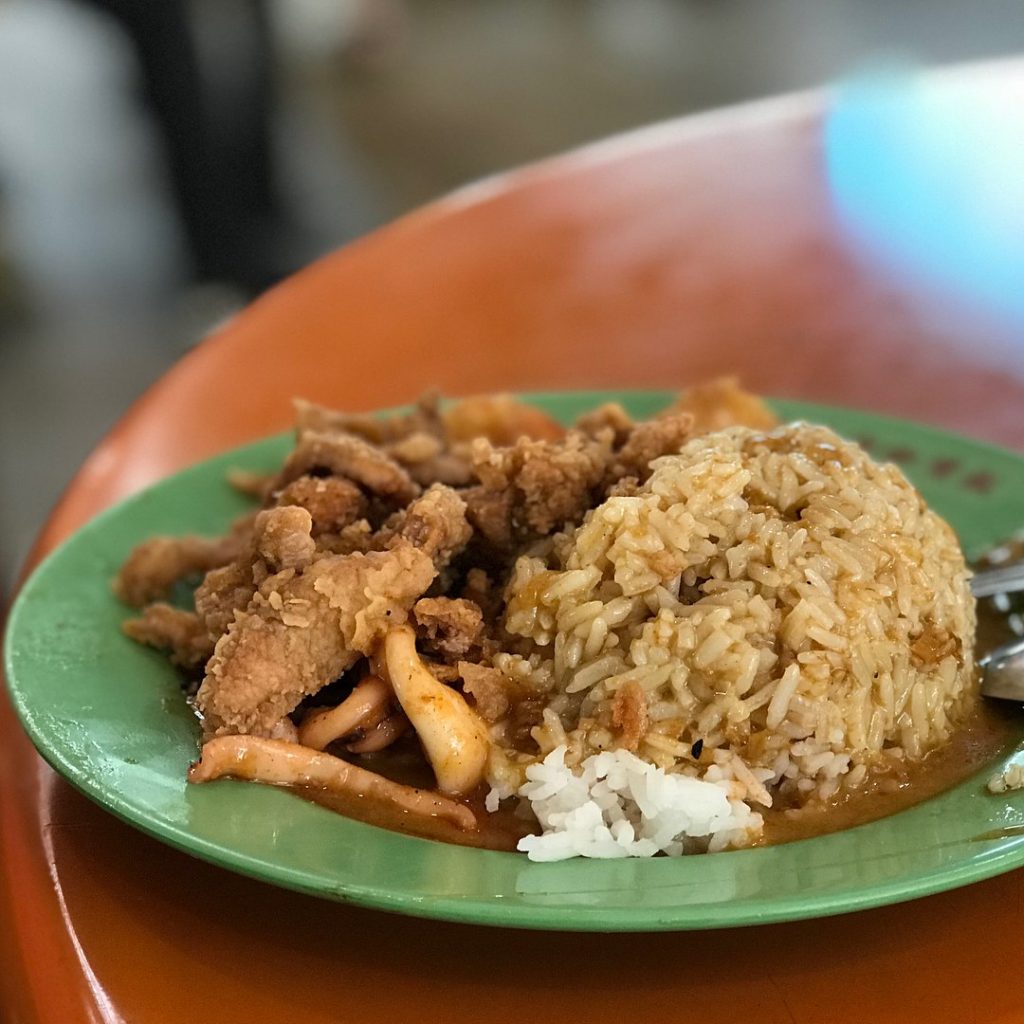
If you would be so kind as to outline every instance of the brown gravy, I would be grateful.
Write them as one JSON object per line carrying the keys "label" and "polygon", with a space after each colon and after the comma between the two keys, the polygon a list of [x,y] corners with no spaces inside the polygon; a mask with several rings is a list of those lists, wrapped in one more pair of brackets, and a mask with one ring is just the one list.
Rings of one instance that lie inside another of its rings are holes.
{"label": "brown gravy", "polygon": [[[913,806],[954,787],[989,764],[1022,738],[1024,715],[1020,706],[1011,702],[985,699],[978,694],[975,706],[957,728],[948,743],[932,751],[920,761],[876,773],[858,792],[828,804],[811,804],[799,809],[770,810],[764,813],[765,827],[762,845],[773,845],[835,832],[883,818]],[[998,611],[991,600],[978,601],[977,652],[983,653],[1012,638],[1014,633],[1007,615]]]}
{"label": "brown gravy", "polygon": [[[1018,704],[978,698],[976,706],[956,730],[949,742],[913,764],[877,772],[860,790],[837,801],[795,809],[775,809],[764,812],[765,827],[761,845],[776,845],[847,829],[897,813],[949,789],[973,775],[1021,739],[1024,716]],[[517,816],[513,808],[505,806],[492,815],[484,808],[485,787],[464,800],[477,816],[478,829],[466,832],[447,820],[414,816],[387,803],[340,795],[306,787],[293,787],[295,794],[346,816],[387,829],[434,840],[494,850],[513,851],[519,839],[536,829],[535,823]],[[433,776],[414,738],[406,738],[381,753],[351,758],[356,763],[397,782],[421,788],[433,788]],[[1006,616],[996,611],[991,601],[979,602],[977,649],[982,653],[1012,636]]]}
{"label": "brown gravy", "polygon": [[829,804],[811,804],[799,809],[782,809],[763,812],[765,823],[762,845],[774,845],[839,831],[876,820],[909,808],[953,787],[983,768],[1019,739],[1024,718],[1018,706],[979,698],[977,706],[953,734],[949,742],[931,752],[920,761],[875,774],[855,793]]}

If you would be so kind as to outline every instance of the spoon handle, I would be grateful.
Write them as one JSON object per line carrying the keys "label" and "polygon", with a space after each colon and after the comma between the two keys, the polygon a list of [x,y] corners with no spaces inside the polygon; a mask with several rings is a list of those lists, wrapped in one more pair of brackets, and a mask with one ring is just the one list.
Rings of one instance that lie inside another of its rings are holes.
{"label": "spoon handle", "polygon": [[975,575],[971,580],[971,589],[976,598],[987,597],[1002,593],[1010,593],[1024,590],[1024,562],[1018,562],[1010,565],[984,571]]}

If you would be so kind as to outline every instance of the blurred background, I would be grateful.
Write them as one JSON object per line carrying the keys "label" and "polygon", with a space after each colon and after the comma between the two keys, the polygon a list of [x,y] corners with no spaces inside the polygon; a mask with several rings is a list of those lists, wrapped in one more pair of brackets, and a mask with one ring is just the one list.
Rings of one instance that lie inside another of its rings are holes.
{"label": "blurred background", "polygon": [[1017,0],[492,0],[0,0],[0,592],[9,586],[31,540],[78,463],[139,393],[222,319],[300,265],[437,195],[481,176],[652,121],[828,82],[875,57],[901,56],[936,65],[1024,51],[1024,4]]}

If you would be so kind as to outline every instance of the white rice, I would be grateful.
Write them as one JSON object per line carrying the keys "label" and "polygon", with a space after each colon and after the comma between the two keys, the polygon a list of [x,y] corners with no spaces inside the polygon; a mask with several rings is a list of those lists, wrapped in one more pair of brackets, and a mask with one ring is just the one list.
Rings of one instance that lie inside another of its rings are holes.
{"label": "white rice", "polygon": [[987,786],[988,790],[993,793],[1004,793],[1008,791],[1024,789],[1024,764],[1016,763],[1011,763],[1000,773],[989,779]]}
{"label": "white rice", "polygon": [[576,773],[565,764],[566,746],[560,746],[526,770],[527,779],[516,795],[528,801],[544,832],[521,839],[517,847],[535,861],[554,861],[580,856],[594,858],[648,857],[662,852],[674,857],[697,849],[712,850],[744,844],[762,828],[762,818],[742,801],[731,797],[729,781],[710,782],[665,772],[625,750],[608,751],[587,758]]}

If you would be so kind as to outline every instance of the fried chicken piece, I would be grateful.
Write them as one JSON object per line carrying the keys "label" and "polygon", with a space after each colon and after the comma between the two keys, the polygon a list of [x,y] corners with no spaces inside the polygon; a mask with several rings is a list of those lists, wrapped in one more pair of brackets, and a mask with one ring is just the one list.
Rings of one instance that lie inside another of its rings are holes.
{"label": "fried chicken piece", "polygon": [[366,519],[362,519],[345,527],[339,531],[320,534],[316,539],[318,552],[322,554],[350,554],[356,552],[367,552],[375,548],[377,535],[370,524]]}
{"label": "fried chicken piece", "polygon": [[692,413],[694,417],[693,434],[703,434],[735,426],[746,426],[756,429],[771,429],[779,424],[778,418],[759,397],[741,389],[735,377],[721,377],[694,387],[682,393],[676,401],[661,414],[665,416],[683,412]]}
{"label": "fried chicken piece", "polygon": [[226,477],[227,483],[235,490],[242,494],[264,501],[269,495],[276,477],[276,473],[262,473],[236,468],[227,470]]}
{"label": "fried chicken piece", "polygon": [[400,505],[406,504],[420,493],[420,487],[412,480],[407,471],[378,447],[353,434],[307,430],[301,433],[295,448],[286,461],[279,478],[278,485],[283,486],[316,470],[327,470],[332,474],[354,482],[370,493]]}
{"label": "fried chicken piece", "polygon": [[480,608],[485,624],[493,625],[501,614],[504,603],[502,587],[493,582],[485,570],[478,567],[473,567],[468,570],[460,596]]}
{"label": "fried chicken piece", "polygon": [[312,517],[306,509],[295,505],[284,505],[261,511],[256,518],[254,526],[254,548],[256,555],[264,560],[271,571],[286,569],[302,569],[312,561],[316,551],[316,544],[311,535],[312,527]]}
{"label": "fried chicken piece", "polygon": [[462,680],[464,692],[472,697],[476,711],[484,721],[493,724],[505,718],[508,714],[513,702],[513,696],[519,689],[514,681],[498,669],[488,666],[460,660],[457,667]]}
{"label": "fried chicken piece", "polygon": [[191,535],[180,537],[155,537],[138,544],[131,552],[112,583],[115,594],[124,602],[139,607],[167,597],[173,587],[178,581],[229,563],[251,545],[252,532],[256,511],[237,518],[226,535],[212,539]]}
{"label": "fried chicken piece", "polygon": [[470,397],[456,401],[442,411],[437,394],[427,394],[408,412],[382,418],[363,415],[347,415],[302,401],[296,401],[297,428],[300,439],[307,432],[354,435],[373,444],[406,470],[415,482],[424,487],[437,482],[455,486],[465,486],[473,480],[469,441],[484,436],[497,445],[509,445],[524,436],[556,441],[564,435],[564,429],[549,415],[508,395]]}
{"label": "fried chicken piece", "polygon": [[589,437],[599,439],[609,430],[611,433],[614,445],[617,449],[624,444],[634,427],[634,421],[619,403],[609,402],[583,414],[575,422],[574,427]]}
{"label": "fried chicken piece", "polygon": [[401,438],[384,446],[389,455],[402,465],[409,469],[426,464],[430,464],[440,456],[445,450],[445,444],[441,437],[426,432],[418,431]]}
{"label": "fried chicken piece", "polygon": [[250,557],[209,571],[195,591],[194,600],[196,612],[205,625],[211,644],[215,642],[227,629],[237,610],[245,610],[256,589]]}
{"label": "fried chicken piece", "polygon": [[536,746],[530,732],[541,722],[548,699],[547,695],[533,691],[529,686],[488,665],[463,661],[458,663],[458,670],[462,680],[464,692],[472,698],[477,713],[486,723],[498,727],[497,731],[504,734],[503,742],[516,749],[525,750]]}
{"label": "fried chicken piece", "polygon": [[474,441],[483,437],[496,446],[512,446],[523,437],[556,442],[564,437],[566,429],[548,414],[507,394],[468,397],[455,402],[442,411],[442,416],[447,437],[451,443]]}
{"label": "fried chicken piece", "polygon": [[483,633],[483,617],[480,607],[466,599],[440,597],[420,599],[413,608],[413,616],[418,628],[418,636],[424,641],[424,649],[429,653],[435,653],[447,661],[465,657],[473,647],[479,643]]}
{"label": "fried chicken piece", "polygon": [[464,486],[471,482],[473,475],[468,445],[460,443],[449,449],[437,438],[424,434],[414,434],[398,442],[384,446],[386,451],[407,470],[412,478],[423,487],[435,483],[442,483],[452,486]]}
{"label": "fried chicken piece", "polygon": [[562,441],[554,442],[521,439],[513,446],[498,449],[484,439],[473,444],[474,469],[481,485],[465,493],[471,522],[490,543],[501,549],[509,549],[513,544],[530,536],[544,536],[566,523],[578,521],[593,503],[595,490],[605,475],[612,456],[610,438],[596,440],[571,430]]}
{"label": "fried chicken piece", "polygon": [[234,536],[212,539],[189,535],[182,537],[154,537],[139,544],[131,552],[113,581],[114,592],[121,601],[135,607],[141,607],[153,601],[167,597],[174,585],[181,579],[197,573],[203,573],[230,560],[238,547]]}
{"label": "fried chicken piece", "polygon": [[311,516],[303,509],[292,505],[260,511],[255,517],[252,535],[249,542],[233,561],[208,572],[195,591],[194,600],[196,611],[205,626],[212,643],[226,631],[236,612],[245,609],[262,579],[281,569],[305,567],[314,558],[317,546],[311,535]]}
{"label": "fried chicken piece", "polygon": [[455,665],[433,660],[425,660],[424,664],[430,672],[438,681],[450,686],[457,684],[460,678],[459,673]]}
{"label": "fried chicken piece", "polygon": [[[466,502],[454,489],[441,484],[435,484],[397,516],[391,529],[396,531],[396,536],[388,541],[393,544],[399,539],[404,539],[425,552],[438,564],[439,569],[445,567],[457,553],[465,547],[472,535],[472,529],[468,522]],[[381,532],[385,535],[390,531],[386,529]]]}
{"label": "fried chicken piece", "polygon": [[693,433],[694,416],[688,412],[680,412],[636,424],[632,429],[618,451],[607,475],[610,486],[627,477],[635,478],[638,483],[643,483],[651,473],[649,468],[651,461],[663,455],[676,454]]}
{"label": "fried chicken piece", "polygon": [[432,556],[400,537],[389,551],[322,556],[300,573],[274,589],[257,591],[244,611],[237,611],[225,634],[219,639],[197,696],[197,706],[204,715],[207,736],[240,733],[268,736],[275,725],[304,699],[338,677],[362,656],[370,654],[391,625],[404,622],[413,603],[426,591],[437,572]]}
{"label": "fried chicken piece", "polygon": [[122,630],[129,637],[139,643],[170,652],[170,661],[186,669],[194,668],[205,663],[213,652],[214,645],[207,633],[204,622],[196,613],[173,607],[163,602],[148,605],[139,616],[122,622]]}
{"label": "fried chicken piece", "polygon": [[364,517],[367,510],[367,501],[359,487],[349,480],[339,477],[317,477],[305,475],[297,478],[286,485],[275,495],[275,504],[280,505],[295,505],[304,508],[312,518],[312,536],[317,537],[324,533],[337,532]]}
{"label": "fried chicken piece", "polygon": [[471,469],[466,445],[450,446],[439,408],[439,398],[432,393],[422,397],[411,411],[383,418],[363,415],[348,415],[301,401],[296,401],[297,427],[300,436],[307,431],[330,433],[352,434],[379,447],[385,454],[407,470],[414,481],[424,487],[437,482],[457,486],[465,485],[471,478]]}
{"label": "fried chicken piece", "polygon": [[[288,566],[265,545],[266,525],[287,518],[297,533],[289,536],[289,544],[303,538],[310,544],[310,515],[293,505],[264,511],[258,521],[256,549],[261,555],[246,572],[242,561],[203,583],[197,595],[197,608],[209,628],[224,623],[199,696],[199,705],[214,732],[252,732],[263,734],[307,696],[338,677],[362,655],[369,655],[387,626],[404,621],[411,606],[471,536],[463,501],[453,489],[437,484],[396,515],[394,525],[375,536],[362,535],[367,543],[388,549],[316,557],[311,563]],[[260,580],[273,567],[286,570]]]}
{"label": "fried chicken piece", "polygon": [[295,399],[296,427],[299,436],[308,431],[353,434],[373,444],[382,445],[400,441],[414,434],[425,434],[444,439],[446,433],[440,410],[440,398],[437,393],[429,392],[422,396],[411,410],[384,417],[364,414],[348,414],[330,409],[302,399]]}
{"label": "fried chicken piece", "polygon": [[296,402],[298,432],[313,430],[354,434],[377,446],[409,472],[410,476],[423,487],[438,482],[460,487],[470,481],[471,475],[468,452],[451,450],[440,410],[440,397],[433,392],[421,397],[411,410],[385,417],[343,414],[301,401]]}
{"label": "fried chicken piece", "polygon": [[386,417],[344,414],[300,399],[295,402],[297,431],[301,434],[306,431],[351,433],[375,444],[386,446],[398,444],[418,435],[440,439],[446,447],[483,437],[498,445],[511,445],[522,436],[555,441],[564,436],[565,429],[547,413],[508,394],[470,396],[455,401],[442,410],[439,395],[429,391],[420,398],[412,409]]}
{"label": "fried chicken piece", "polygon": [[508,553],[514,548],[516,541],[513,528],[513,513],[516,497],[513,488],[493,489],[483,485],[477,485],[462,492],[467,505],[467,516],[473,527],[487,543],[502,552]]}
{"label": "fried chicken piece", "polygon": [[620,743],[623,748],[635,752],[648,728],[648,719],[647,698],[642,686],[634,680],[626,683],[618,689],[612,703],[612,723],[620,732]]}

